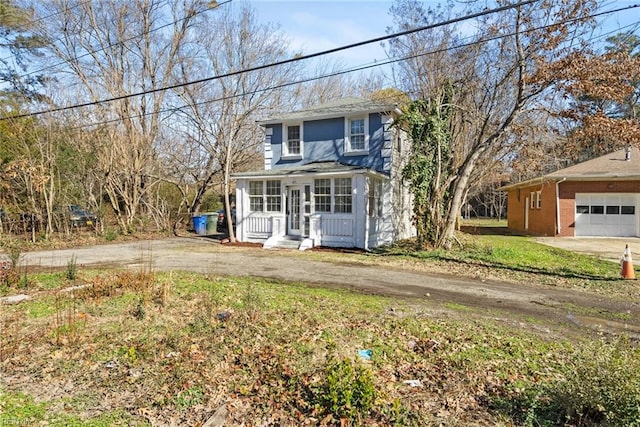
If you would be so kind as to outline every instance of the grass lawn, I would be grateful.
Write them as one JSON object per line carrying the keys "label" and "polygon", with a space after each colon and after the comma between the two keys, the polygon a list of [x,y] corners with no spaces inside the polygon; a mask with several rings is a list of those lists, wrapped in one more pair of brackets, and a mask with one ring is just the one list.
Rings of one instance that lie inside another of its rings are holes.
{"label": "grass lawn", "polygon": [[[228,425],[507,425],[632,425],[640,419],[640,354],[635,344],[624,337],[609,340],[559,339],[490,317],[479,317],[462,306],[437,307],[425,300],[406,300],[309,287],[300,283],[182,273],[83,270],[30,275],[32,301],[10,306],[0,304],[0,425],[108,426],[115,425],[199,425],[214,416],[225,417]],[[499,236],[464,236],[464,249],[452,253],[411,251],[401,245],[375,255],[312,252],[298,256],[324,257],[363,263],[376,262],[419,268],[459,265],[514,277],[534,277],[591,292],[606,292],[615,280],[615,265],[585,257],[563,263],[556,260],[570,255],[552,248],[536,246],[526,238]],[[71,292],[62,291],[72,284],[91,285]]]}

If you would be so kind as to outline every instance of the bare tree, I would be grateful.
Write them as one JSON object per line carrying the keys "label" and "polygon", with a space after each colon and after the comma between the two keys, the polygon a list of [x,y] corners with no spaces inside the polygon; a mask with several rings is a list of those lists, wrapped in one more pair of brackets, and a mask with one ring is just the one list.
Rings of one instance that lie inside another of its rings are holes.
{"label": "bare tree", "polygon": [[[259,24],[253,11],[249,6],[243,5],[237,14],[231,7],[199,23],[198,49],[192,52],[191,60],[183,62],[176,77],[180,80],[194,80],[206,70],[210,74],[227,76],[209,82],[183,87],[176,91],[178,105],[175,111],[180,120],[173,120],[172,130],[182,137],[182,144],[177,145],[163,160],[167,162],[164,169],[175,172],[166,178],[181,188],[184,196],[188,196],[186,184],[195,186],[195,192],[187,203],[189,213],[197,212],[205,194],[214,184],[216,175],[221,174],[227,219],[232,217],[229,195],[231,188],[231,173],[252,167],[261,154],[260,149],[265,136],[255,121],[272,111],[277,111],[290,99],[283,88],[285,84],[294,80],[297,70],[295,65],[286,65],[249,72],[236,72],[289,58],[286,41],[272,26]],[[230,237],[234,240],[233,227],[229,227]],[[182,168],[177,166],[176,161],[188,167]]]}
{"label": "bare tree", "polygon": [[[548,73],[549,65],[565,58],[572,53],[572,41],[577,41],[591,21],[590,15],[597,5],[596,0],[582,0],[569,3],[549,0],[541,0],[532,4],[514,6],[499,13],[487,11],[474,26],[477,30],[476,34],[464,38],[456,28],[441,27],[394,41],[390,44],[390,51],[394,56],[408,58],[401,65],[399,72],[405,91],[428,101],[451,85],[451,98],[443,108],[453,109],[449,121],[441,127],[447,134],[449,155],[442,158],[449,163],[436,165],[439,169],[449,171],[438,184],[437,194],[443,196],[441,212],[425,211],[437,216],[438,231],[431,240],[432,244],[447,248],[451,246],[461,206],[477,167],[486,159],[500,158],[516,151],[525,141],[518,138],[516,130],[522,117],[538,108],[545,92],[553,83],[553,76]],[[442,20],[442,11],[426,10],[415,0],[400,0],[392,11],[400,29]]]}
{"label": "bare tree", "polygon": [[[187,48],[187,37],[197,15],[209,6],[204,1],[190,0],[133,0],[126,2],[115,0],[88,1],[74,0],[54,0],[39,5],[38,13],[49,16],[40,31],[50,39],[49,51],[58,62],[53,65],[59,72],[59,82],[67,88],[75,88],[79,98],[67,99],[67,103],[96,102],[92,115],[96,122],[105,122],[100,138],[95,141],[95,149],[100,160],[96,167],[105,182],[105,190],[123,232],[131,232],[134,220],[141,208],[152,199],[150,195],[155,183],[152,177],[156,176],[156,155],[154,147],[161,130],[160,120],[166,94],[162,88],[174,82],[174,73]],[[104,103],[99,100],[117,97],[116,101]],[[135,93],[141,93],[135,97],[126,97]]]}

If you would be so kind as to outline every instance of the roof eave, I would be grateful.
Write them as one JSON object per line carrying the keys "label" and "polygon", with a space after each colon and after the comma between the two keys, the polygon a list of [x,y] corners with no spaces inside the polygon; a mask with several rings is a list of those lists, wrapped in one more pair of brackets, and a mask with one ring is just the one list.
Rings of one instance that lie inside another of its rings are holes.
{"label": "roof eave", "polygon": [[527,187],[548,182],[571,181],[601,181],[605,180],[612,181],[619,181],[640,180],[640,174],[612,174],[610,175],[587,176],[581,175],[565,175],[547,176],[535,178],[517,183],[505,185],[498,188],[499,191],[508,191],[514,189]]}
{"label": "roof eave", "polygon": [[308,121],[321,120],[336,118],[353,116],[361,114],[384,113],[392,112],[396,116],[402,115],[402,111],[398,108],[390,105],[388,109],[373,108],[360,110],[351,112],[347,111],[341,111],[333,113],[319,114],[310,114],[306,116],[298,118],[284,117],[256,121],[257,125],[264,126],[285,123],[296,123]]}

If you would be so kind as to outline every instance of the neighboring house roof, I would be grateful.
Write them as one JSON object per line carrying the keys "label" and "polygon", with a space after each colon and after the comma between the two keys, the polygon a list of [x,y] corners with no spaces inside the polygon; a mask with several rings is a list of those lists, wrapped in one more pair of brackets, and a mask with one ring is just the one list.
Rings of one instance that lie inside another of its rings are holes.
{"label": "neighboring house roof", "polygon": [[263,125],[295,121],[325,119],[360,113],[391,112],[401,113],[396,104],[370,100],[361,98],[349,97],[339,99],[309,108],[289,113],[284,113],[275,117],[259,121],[258,124]]}
{"label": "neighboring house roof", "polygon": [[629,160],[626,160],[627,156],[627,149],[621,149],[603,156],[577,164],[551,173],[543,176],[516,183],[503,186],[499,190],[506,191],[512,189],[533,185],[545,182],[554,182],[566,180],[579,181],[614,180],[623,180],[640,179],[640,149],[636,147],[631,147],[629,153]]}
{"label": "neighboring house roof", "polygon": [[333,161],[319,162],[312,162],[304,165],[292,167],[282,167],[266,170],[242,172],[231,174],[234,179],[243,178],[274,178],[309,175],[320,175],[318,174],[330,175],[360,172],[387,178],[386,175],[380,173],[372,169],[360,166],[347,165]]}

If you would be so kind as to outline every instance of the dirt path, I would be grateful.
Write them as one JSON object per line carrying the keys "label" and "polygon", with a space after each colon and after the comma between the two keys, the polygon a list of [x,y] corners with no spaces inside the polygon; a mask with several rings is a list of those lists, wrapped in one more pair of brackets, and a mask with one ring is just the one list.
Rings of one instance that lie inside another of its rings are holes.
{"label": "dirt path", "polygon": [[[256,248],[226,246],[203,238],[171,238],[167,239],[93,246],[63,250],[33,252],[22,255],[21,265],[46,268],[57,267],[64,268],[74,256],[78,266],[122,266],[132,268],[149,268],[155,271],[181,270],[220,275],[252,276],[302,282],[318,286],[350,289],[373,294],[424,299],[438,304],[447,303],[470,307],[489,316],[503,316],[527,323],[544,322],[564,328],[583,329],[608,333],[623,332],[640,339],[640,307],[636,302],[622,301],[575,291],[520,283],[516,284],[434,274],[397,268],[319,261],[297,256],[294,252]],[[620,322],[610,320],[620,317],[628,319]]]}

